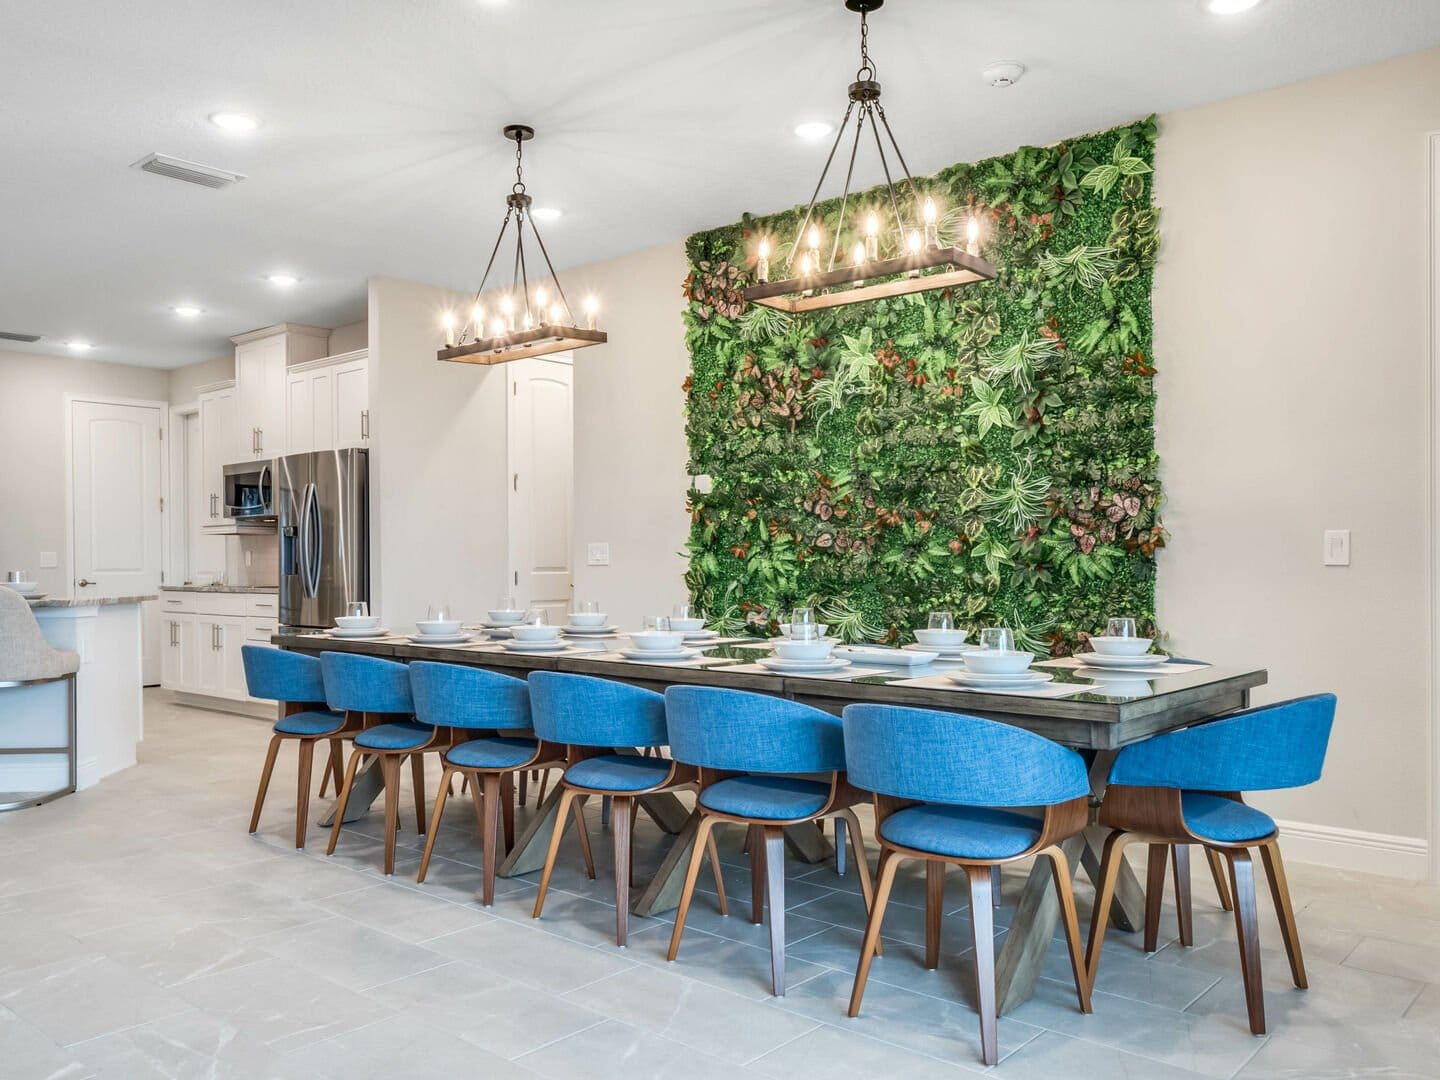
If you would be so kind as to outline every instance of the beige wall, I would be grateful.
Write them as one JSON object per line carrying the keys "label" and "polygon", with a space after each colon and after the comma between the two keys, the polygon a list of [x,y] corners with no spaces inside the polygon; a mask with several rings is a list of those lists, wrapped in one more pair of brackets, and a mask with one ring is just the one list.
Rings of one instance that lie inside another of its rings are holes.
{"label": "beige wall", "polygon": [[335,355],[368,347],[368,325],[365,319],[338,327],[331,331],[328,348],[329,355]]}
{"label": "beige wall", "polygon": [[[1425,836],[1428,817],[1427,370],[1426,132],[1440,130],[1440,54],[1433,52],[1162,117],[1156,172],[1164,246],[1154,296],[1159,405],[1157,431],[1173,541],[1161,557],[1158,608],[1178,651],[1230,664],[1264,664],[1272,678],[1260,701],[1331,689],[1341,698],[1325,779],[1313,788],[1258,797],[1257,803],[1290,820],[1410,837]],[[1322,530],[1352,529],[1353,563],[1348,569],[1322,566]]]}
{"label": "beige wall", "polygon": [[196,404],[198,396],[198,388],[210,383],[234,379],[234,357],[232,353],[225,356],[220,356],[169,371],[168,391],[170,404],[179,406]]}
{"label": "beige wall", "polygon": [[[0,569],[24,569],[41,583],[42,591],[66,597],[73,592],[65,506],[68,493],[65,395],[101,395],[115,398],[166,401],[168,392],[167,371],[73,358],[0,351]],[[60,563],[56,569],[40,570],[39,552],[54,551]]]}

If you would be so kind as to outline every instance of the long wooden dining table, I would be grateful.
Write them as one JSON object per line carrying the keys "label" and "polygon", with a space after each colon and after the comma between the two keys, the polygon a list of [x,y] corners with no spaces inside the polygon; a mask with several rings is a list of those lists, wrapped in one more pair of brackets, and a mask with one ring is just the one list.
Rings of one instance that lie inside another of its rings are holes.
{"label": "long wooden dining table", "polygon": [[[677,684],[715,686],[780,696],[838,715],[847,703],[868,702],[959,712],[1021,727],[1080,751],[1089,761],[1093,804],[1098,807],[1115,756],[1122,747],[1160,733],[1210,720],[1249,705],[1250,690],[1267,682],[1266,670],[1180,663],[1175,674],[1115,679],[1064,666],[1048,667],[1055,686],[1080,682],[1087,688],[1070,696],[1043,697],[962,689],[939,677],[956,666],[936,663],[916,668],[853,665],[841,673],[818,676],[769,673],[755,664],[770,653],[764,641],[728,639],[700,650],[698,658],[682,663],[631,660],[614,651],[614,642],[581,640],[556,653],[515,652],[491,640],[459,645],[419,644],[402,635],[360,640],[335,638],[324,632],[282,632],[271,639],[277,647],[309,653],[337,650],[404,661],[425,660],[474,666],[523,677],[536,670],[599,676],[658,691]],[[1021,892],[997,962],[997,999],[1003,1013],[1029,998],[1060,916],[1047,861],[1037,859]],[[699,818],[672,795],[646,797],[640,804],[664,831],[675,836],[657,873],[632,906],[634,914],[649,915],[676,908]],[[534,814],[498,870],[511,877],[541,868],[560,797],[557,785]],[[1144,893],[1128,865],[1122,872],[1111,917],[1114,926],[1133,932],[1143,926]],[[1105,830],[1095,826],[1062,845],[1071,864],[1097,880]],[[786,831],[791,853],[811,863],[827,858],[834,850],[818,830],[798,827]],[[363,816],[380,790],[378,776],[360,776],[345,819]]]}

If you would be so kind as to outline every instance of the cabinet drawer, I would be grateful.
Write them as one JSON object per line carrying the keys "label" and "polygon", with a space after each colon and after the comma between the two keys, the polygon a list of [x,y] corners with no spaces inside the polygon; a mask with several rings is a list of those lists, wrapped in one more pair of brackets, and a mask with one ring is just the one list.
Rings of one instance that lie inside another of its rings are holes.
{"label": "cabinet drawer", "polygon": [[248,617],[246,621],[246,642],[254,644],[269,644],[271,637],[277,632],[277,623],[273,618],[265,617]]}
{"label": "cabinet drawer", "polygon": [[247,615],[268,620],[272,622],[278,618],[278,595],[257,595],[248,597]]}
{"label": "cabinet drawer", "polygon": [[187,593],[161,593],[161,610],[168,613],[189,613],[195,610],[195,595]]}
{"label": "cabinet drawer", "polygon": [[250,597],[245,594],[197,594],[195,610],[200,614],[227,617],[243,617],[248,614]]}

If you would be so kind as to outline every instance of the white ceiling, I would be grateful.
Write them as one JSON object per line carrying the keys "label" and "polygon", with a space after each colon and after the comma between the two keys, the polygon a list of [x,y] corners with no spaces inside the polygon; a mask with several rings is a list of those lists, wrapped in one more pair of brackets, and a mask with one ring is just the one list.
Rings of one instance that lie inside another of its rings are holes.
{"label": "white ceiling", "polygon": [[[498,128],[515,119],[540,130],[527,152],[527,177],[538,204],[563,207],[566,217],[544,231],[559,268],[645,248],[739,216],[805,201],[828,147],[793,137],[797,121],[838,118],[855,64],[856,19],[836,0],[138,0],[0,0],[0,329],[45,335],[30,351],[62,353],[66,339],[94,340],[93,358],[169,368],[225,352],[229,334],[283,320],[335,326],[364,316],[364,280],[379,273],[469,290],[477,285],[511,184],[511,153]],[[1440,4],[1433,0],[1269,0],[1248,14],[1223,19],[1203,13],[1200,0],[893,0],[872,19],[872,46],[894,129],[916,173],[1185,106],[1244,93],[1440,44]],[[249,174],[232,190],[213,191],[138,172],[128,166],[153,150]],[[1018,86],[999,92],[981,82],[979,70],[994,58],[1019,60],[1030,70]],[[222,108],[256,114],[263,127],[247,138],[223,134],[206,117]],[[283,268],[304,278],[296,289],[277,291],[262,275]],[[187,302],[206,309],[200,319],[180,320],[169,308]]]}

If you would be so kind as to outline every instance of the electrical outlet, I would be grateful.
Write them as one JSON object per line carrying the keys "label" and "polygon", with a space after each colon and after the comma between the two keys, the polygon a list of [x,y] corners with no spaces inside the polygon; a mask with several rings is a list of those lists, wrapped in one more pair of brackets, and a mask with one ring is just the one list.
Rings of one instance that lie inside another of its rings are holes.
{"label": "electrical outlet", "polygon": [[587,565],[594,566],[608,566],[611,562],[608,542],[599,543],[589,543],[587,547]]}
{"label": "electrical outlet", "polygon": [[39,567],[42,569],[54,569],[58,567],[58,562],[57,553],[50,551],[43,551],[39,553]]}
{"label": "electrical outlet", "polygon": [[1324,534],[1323,561],[1325,566],[1349,566],[1351,562],[1350,551],[1350,530],[1326,530]]}

